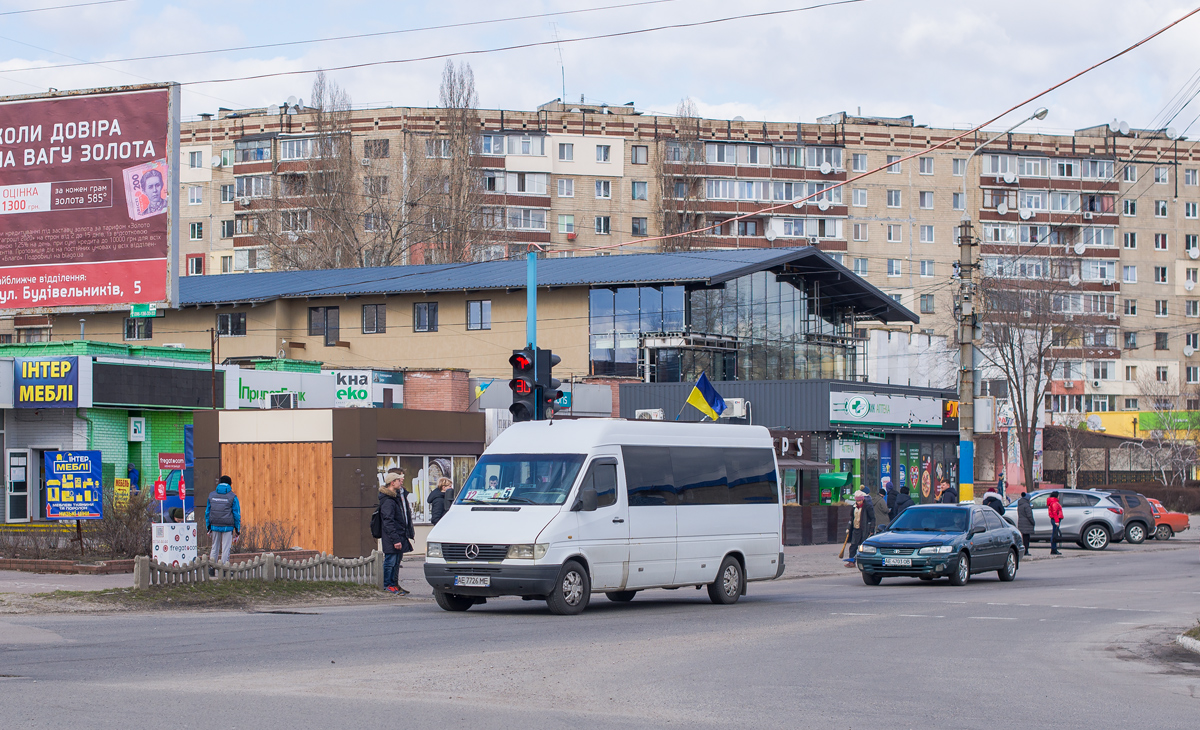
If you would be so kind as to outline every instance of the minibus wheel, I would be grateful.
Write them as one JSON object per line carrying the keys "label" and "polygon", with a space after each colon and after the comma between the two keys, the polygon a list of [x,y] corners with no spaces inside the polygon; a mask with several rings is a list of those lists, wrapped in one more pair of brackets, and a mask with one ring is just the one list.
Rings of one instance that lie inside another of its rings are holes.
{"label": "minibus wheel", "polygon": [[441,591],[434,591],[435,599],[439,607],[447,611],[458,612],[467,611],[475,602],[474,598],[452,594]]}
{"label": "minibus wheel", "polygon": [[547,603],[551,612],[557,615],[577,615],[585,609],[590,599],[590,579],[587,572],[578,561],[570,560],[564,564],[552,591],[547,597]]}
{"label": "minibus wheel", "polygon": [[617,602],[628,602],[633,600],[638,591],[613,591],[611,592],[606,592],[605,595],[610,601]]}
{"label": "minibus wheel", "polygon": [[718,572],[716,581],[708,585],[708,592],[712,603],[727,605],[736,603],[741,595],[744,578],[741,565],[735,557],[727,556],[723,561]]}

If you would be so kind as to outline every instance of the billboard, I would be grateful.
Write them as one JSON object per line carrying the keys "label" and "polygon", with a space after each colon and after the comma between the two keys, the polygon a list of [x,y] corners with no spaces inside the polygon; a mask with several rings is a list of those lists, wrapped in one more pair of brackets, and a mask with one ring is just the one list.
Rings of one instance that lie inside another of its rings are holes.
{"label": "billboard", "polygon": [[179,86],[171,83],[0,98],[0,311],[49,312],[120,310],[134,303],[154,303],[172,306],[177,299],[178,175]]}
{"label": "billboard", "polygon": [[46,520],[91,519],[103,519],[101,451],[47,451],[43,453],[46,484],[45,497]]}

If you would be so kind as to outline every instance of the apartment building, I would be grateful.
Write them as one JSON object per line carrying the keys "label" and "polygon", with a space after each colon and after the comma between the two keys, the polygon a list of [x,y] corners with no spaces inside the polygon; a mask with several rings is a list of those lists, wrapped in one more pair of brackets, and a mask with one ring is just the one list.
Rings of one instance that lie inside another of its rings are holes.
{"label": "apartment building", "polygon": [[[1065,359],[1055,376],[1050,405],[1057,410],[1107,411],[1144,408],[1144,375],[1178,393],[1200,382],[1199,260],[1200,150],[1195,142],[1169,138],[1164,132],[1093,127],[1069,135],[1009,134],[966,161],[986,137],[978,133],[901,164],[898,159],[952,138],[960,132],[917,125],[911,117],[886,118],[833,114],[808,123],[673,118],[640,114],[632,107],[578,107],[554,101],[534,111],[480,110],[477,167],[492,242],[474,253],[479,258],[498,258],[536,249],[558,256],[655,251],[660,243],[619,245],[666,231],[700,230],[682,239],[685,248],[726,248],[816,245],[921,316],[921,332],[954,338],[958,224],[965,208],[971,211],[983,275],[1017,280],[1042,278],[1054,271],[1074,284],[1060,302],[1076,325],[1060,344]],[[276,210],[272,197],[312,149],[303,142],[318,133],[313,112],[234,111],[183,123],[181,213],[187,274],[254,271],[271,267],[254,219],[296,213]],[[378,188],[380,169],[403,175],[409,155],[438,157],[449,121],[444,110],[416,108],[354,110],[347,125],[352,155],[362,161],[364,194]],[[421,227],[415,226],[398,263],[422,263]],[[886,170],[834,190],[831,186],[881,166]],[[981,392],[1003,394],[995,378],[983,379]],[[363,213],[363,229],[373,226],[372,214]]]}

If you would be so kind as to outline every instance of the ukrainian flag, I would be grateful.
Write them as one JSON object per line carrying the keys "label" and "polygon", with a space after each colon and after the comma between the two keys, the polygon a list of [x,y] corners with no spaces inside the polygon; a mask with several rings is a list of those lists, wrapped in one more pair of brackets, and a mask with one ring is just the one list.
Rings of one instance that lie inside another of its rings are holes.
{"label": "ukrainian flag", "polygon": [[690,394],[686,402],[699,410],[715,422],[726,407],[724,400],[708,380],[706,374],[702,373]]}

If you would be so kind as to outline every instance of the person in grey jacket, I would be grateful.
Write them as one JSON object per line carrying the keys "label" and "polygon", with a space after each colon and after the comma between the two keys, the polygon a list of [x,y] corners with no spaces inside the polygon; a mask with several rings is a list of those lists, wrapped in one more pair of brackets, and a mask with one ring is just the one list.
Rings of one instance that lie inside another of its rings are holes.
{"label": "person in grey jacket", "polygon": [[1031,538],[1035,528],[1035,522],[1034,515],[1028,493],[1022,492],[1018,500],[1018,516],[1017,527],[1022,536],[1024,547],[1024,555],[1028,557]]}
{"label": "person in grey jacket", "polygon": [[886,495],[876,487],[872,487],[873,493],[871,496],[874,515],[874,520],[877,532],[885,531],[890,521],[889,512]]}

